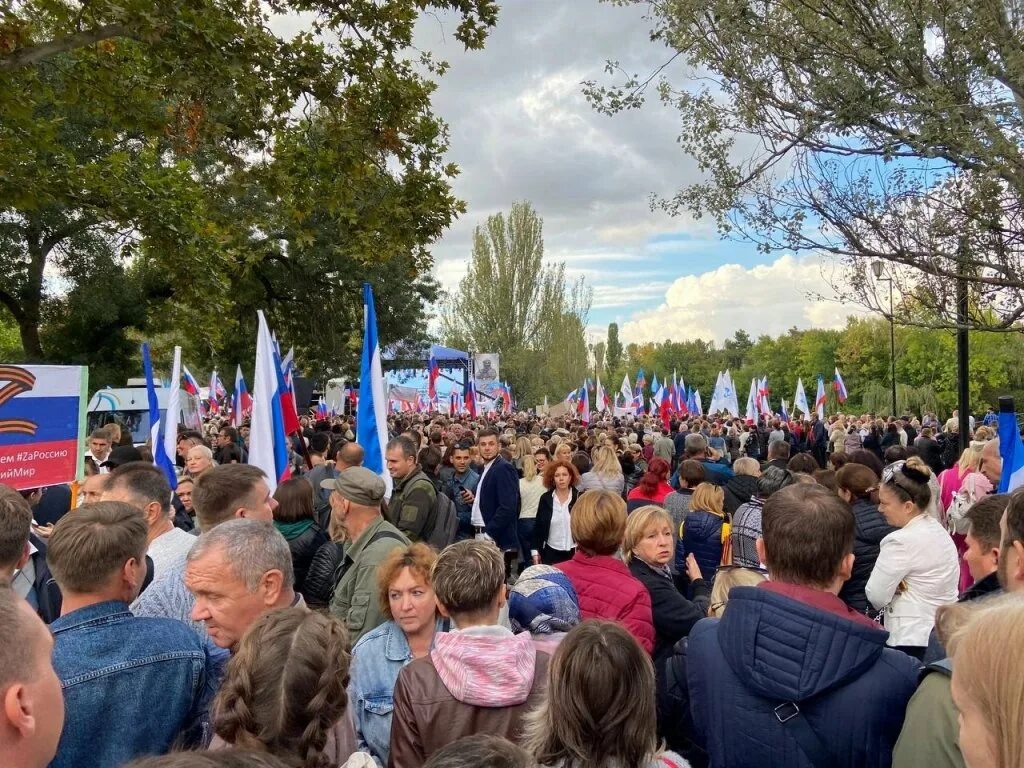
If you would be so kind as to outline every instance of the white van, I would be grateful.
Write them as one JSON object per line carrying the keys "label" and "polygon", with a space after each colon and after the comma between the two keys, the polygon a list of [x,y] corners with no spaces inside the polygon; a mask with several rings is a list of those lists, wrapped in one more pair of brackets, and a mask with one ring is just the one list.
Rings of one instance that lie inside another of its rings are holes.
{"label": "white van", "polygon": [[[87,432],[111,423],[117,423],[132,435],[134,445],[144,444],[150,437],[150,423],[148,397],[144,380],[129,379],[125,388],[108,388],[97,391],[90,399],[87,410]],[[179,424],[184,427],[201,431],[202,421],[198,397],[179,389],[180,417]],[[161,418],[165,416],[170,389],[157,386],[156,392]]]}

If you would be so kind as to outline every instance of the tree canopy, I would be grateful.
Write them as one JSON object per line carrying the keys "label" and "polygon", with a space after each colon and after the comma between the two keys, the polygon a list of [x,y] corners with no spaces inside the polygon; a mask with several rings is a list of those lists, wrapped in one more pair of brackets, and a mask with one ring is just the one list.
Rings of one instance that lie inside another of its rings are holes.
{"label": "tree canopy", "polygon": [[[639,367],[662,378],[676,370],[688,385],[700,388],[707,403],[719,370],[730,369],[742,406],[751,378],[767,376],[773,409],[783,397],[791,404],[798,377],[802,378],[809,398],[813,398],[817,377],[823,376],[830,400],[828,410],[860,413],[864,410],[888,415],[891,408],[888,322],[881,318],[850,318],[843,330],[793,329],[777,337],[762,335],[754,340],[742,329],[720,346],[702,339],[627,345],[625,366],[632,379]],[[898,410],[920,414],[925,407],[948,415],[957,403],[955,333],[949,330],[914,327],[896,327],[896,369]],[[1024,355],[1024,337],[990,332],[971,333],[970,362],[970,404],[975,413],[996,405],[999,396],[1009,394],[1024,398],[1024,375],[1017,361]],[[839,405],[831,388],[835,367],[839,367],[850,395],[846,405]]]}
{"label": "tree canopy", "polygon": [[[70,352],[96,364],[94,337],[99,329],[185,342],[196,363],[229,365],[252,357],[254,308],[268,308],[271,323],[304,340],[299,363],[316,373],[351,371],[359,353],[351,347],[360,330],[359,285],[366,278],[375,284],[379,303],[397,310],[380,322],[382,343],[425,333],[425,304],[435,297],[429,246],[464,208],[449,186],[458,169],[447,161],[448,129],[431,107],[431,94],[447,65],[411,48],[413,28],[420,14],[453,9],[460,19],[455,35],[468,48],[480,48],[498,15],[494,0],[277,0],[271,3],[201,0],[184,10],[180,3],[102,0],[78,5],[32,1],[8,5],[0,17],[0,273],[0,303],[17,328],[24,359],[63,360]],[[59,321],[70,302],[89,309],[91,334]],[[308,30],[289,36],[274,32],[279,16],[298,13],[310,21]]]}
{"label": "tree canopy", "polygon": [[714,216],[723,233],[750,237],[766,249],[825,251],[837,255],[848,268],[837,280],[853,298],[874,309],[885,307],[867,273],[870,261],[885,260],[902,294],[915,296],[918,301],[901,305],[901,322],[950,326],[955,320],[954,287],[958,276],[969,282],[969,326],[986,329],[1018,330],[1024,309],[1024,254],[1021,219],[1024,196],[1024,61],[1019,54],[1024,42],[1024,16],[1016,3],[961,0],[835,0],[809,3],[798,0],[643,0],[653,25],[652,37],[670,48],[669,58],[685,62],[686,81],[675,80],[672,67],[648,76],[625,73],[612,61],[608,70],[625,78],[612,88],[589,82],[585,90],[597,108],[610,113],[640,105],[652,86],[664,102],[679,109],[681,147],[696,159],[705,177],[660,202],[664,210]]}
{"label": "tree canopy", "polygon": [[590,306],[590,292],[581,279],[574,283],[567,282],[564,264],[544,261],[543,221],[528,202],[515,203],[507,217],[499,212],[475,229],[469,267],[457,290],[448,296],[440,314],[443,342],[460,349],[500,353],[502,371],[523,403],[539,402],[545,396],[563,397],[570,388],[578,385],[589,369],[585,329]]}

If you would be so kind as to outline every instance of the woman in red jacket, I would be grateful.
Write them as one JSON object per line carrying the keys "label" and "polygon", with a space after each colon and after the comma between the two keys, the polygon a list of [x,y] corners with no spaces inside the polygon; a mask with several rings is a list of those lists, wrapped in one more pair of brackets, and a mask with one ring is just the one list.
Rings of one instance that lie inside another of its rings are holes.
{"label": "woman in red jacket", "polygon": [[623,541],[627,517],[626,506],[619,494],[604,490],[591,490],[581,495],[573,509],[571,520],[571,532],[578,548],[573,558],[556,566],[568,576],[577,594],[582,619],[598,618],[618,621],[633,635],[648,653],[653,652],[655,635],[650,596],[643,584],[631,574],[626,564],[615,556]]}
{"label": "woman in red jacket", "polygon": [[668,483],[669,474],[671,469],[667,461],[659,457],[655,457],[650,462],[647,470],[640,482],[627,496],[629,512],[652,503],[663,507],[666,496],[675,490]]}

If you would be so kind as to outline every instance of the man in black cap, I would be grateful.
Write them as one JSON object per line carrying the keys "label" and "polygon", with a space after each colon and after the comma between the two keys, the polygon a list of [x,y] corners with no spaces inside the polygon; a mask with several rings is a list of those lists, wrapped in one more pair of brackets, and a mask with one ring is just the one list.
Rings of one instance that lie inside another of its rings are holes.
{"label": "man in black cap", "polygon": [[395,527],[385,520],[381,513],[381,502],[385,493],[385,483],[381,477],[365,467],[351,467],[340,472],[335,478],[322,481],[321,486],[330,491],[332,539],[344,538],[347,542],[330,609],[331,613],[346,623],[353,646],[362,635],[385,622],[377,597],[379,592],[376,580],[377,567],[393,549],[410,544],[409,540]]}

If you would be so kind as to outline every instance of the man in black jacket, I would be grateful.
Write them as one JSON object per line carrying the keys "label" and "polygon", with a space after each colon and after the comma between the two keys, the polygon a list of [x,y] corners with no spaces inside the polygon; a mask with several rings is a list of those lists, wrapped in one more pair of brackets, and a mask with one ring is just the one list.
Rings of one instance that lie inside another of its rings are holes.
{"label": "man in black jacket", "polygon": [[60,615],[61,603],[61,593],[51,575],[46,562],[46,547],[44,542],[31,532],[32,512],[28,501],[17,491],[7,485],[0,485],[0,579],[9,582],[17,595],[27,601],[45,623],[49,624]]}

